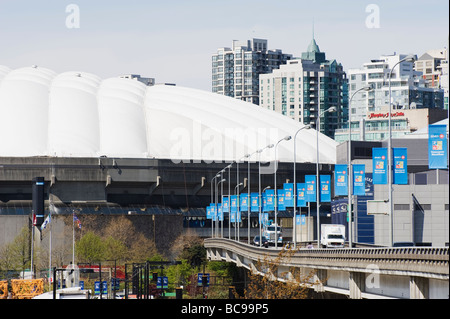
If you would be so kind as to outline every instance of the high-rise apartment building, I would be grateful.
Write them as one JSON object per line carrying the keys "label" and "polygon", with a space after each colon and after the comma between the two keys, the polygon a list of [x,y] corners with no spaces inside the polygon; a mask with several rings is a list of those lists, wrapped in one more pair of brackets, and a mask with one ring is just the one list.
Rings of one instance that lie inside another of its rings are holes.
{"label": "high-rise apartment building", "polygon": [[293,57],[289,54],[285,54],[280,50],[268,50],[268,41],[264,39],[254,39],[246,41],[233,40],[232,48],[219,48],[216,53],[212,55],[212,92],[236,98],[256,104],[259,104],[259,75],[270,72],[286,62]]}
{"label": "high-rise apartment building", "polygon": [[415,70],[422,73],[422,77],[425,81],[427,87],[437,88],[441,88],[442,67],[441,64],[446,60],[447,54],[446,49],[439,50],[430,50],[423,54],[415,63]]}
{"label": "high-rise apartment building", "polygon": [[[404,59],[408,55],[402,54],[396,54],[383,56],[364,64],[361,69],[352,69],[348,70],[349,85],[349,96],[364,86],[370,85],[374,90],[370,92],[360,92],[353,97],[350,107],[352,121],[358,121],[365,118],[368,112],[377,112],[389,104],[389,75],[392,69],[400,60]],[[426,87],[426,82],[422,77],[422,73],[414,70],[414,63],[410,62],[403,62],[395,67],[391,80],[391,101],[394,109],[437,108],[443,108],[443,91],[438,89]]]}
{"label": "high-rise apartment building", "polygon": [[[271,74],[260,74],[260,106],[277,112],[315,128],[318,116],[320,116],[320,131],[333,139],[335,129],[340,128],[347,118],[348,97],[347,92],[348,88],[346,75],[341,64],[334,60],[326,60],[325,52],[321,52],[314,38],[308,47],[307,51],[301,54],[301,59],[288,60],[286,65],[281,65],[279,69],[273,70]],[[333,106],[337,108],[337,112],[331,113],[324,113],[324,111]]]}

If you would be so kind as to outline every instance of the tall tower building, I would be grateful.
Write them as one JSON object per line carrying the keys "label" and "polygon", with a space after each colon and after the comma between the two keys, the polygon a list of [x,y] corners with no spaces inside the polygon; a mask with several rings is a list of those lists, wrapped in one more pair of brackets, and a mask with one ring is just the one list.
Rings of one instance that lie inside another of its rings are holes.
{"label": "tall tower building", "polygon": [[293,57],[289,54],[285,54],[280,50],[268,50],[268,41],[264,39],[251,39],[253,40],[243,41],[234,40],[231,48],[219,48],[216,53],[212,55],[212,92],[232,97],[253,103],[259,105],[259,75],[268,73],[282,65]]}
{"label": "tall tower building", "polygon": [[[340,128],[347,119],[348,99],[348,91],[346,75],[341,64],[334,60],[327,60],[325,53],[320,51],[319,47],[313,38],[306,52],[302,52],[301,59],[288,60],[286,65],[281,65],[279,69],[273,71],[269,74],[260,74],[260,106],[277,112],[315,128],[317,119],[320,115],[320,132],[333,138],[335,129]],[[337,112],[331,113],[324,113],[324,111],[333,106],[337,108]]]}

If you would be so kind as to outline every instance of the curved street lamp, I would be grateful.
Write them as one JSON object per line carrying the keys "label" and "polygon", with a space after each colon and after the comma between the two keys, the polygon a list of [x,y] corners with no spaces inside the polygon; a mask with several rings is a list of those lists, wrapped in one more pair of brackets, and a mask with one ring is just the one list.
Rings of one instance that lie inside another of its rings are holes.
{"label": "curved street lamp", "polygon": [[330,112],[330,113],[338,111],[336,110],[338,109],[334,106],[331,107],[323,111],[318,117],[316,121],[316,132],[317,130],[316,139],[316,153],[317,151],[316,158],[316,202],[317,224],[317,247],[320,248],[320,218],[319,214],[320,204],[320,198],[319,194],[320,190],[319,187],[320,183],[319,176],[319,145],[320,123],[320,117],[326,113]]}
{"label": "curved street lamp", "polygon": [[408,62],[411,63],[415,62],[416,58],[414,55],[408,55],[408,56],[396,63],[392,68],[389,73],[389,77],[388,81],[389,85],[389,90],[388,123],[389,130],[388,139],[388,182],[389,204],[390,226],[390,243],[392,247],[393,245],[393,212],[394,212],[393,205],[393,189],[392,182],[393,184],[392,167],[392,133],[391,126],[392,100],[391,81],[392,75],[394,70],[396,66],[404,62]]}
{"label": "curved street lamp", "polygon": [[[294,241],[293,239],[294,245],[294,249],[296,249],[296,244],[297,240],[296,235],[296,210],[297,200],[296,179],[296,140],[298,133],[304,129],[310,129],[311,127],[309,124],[304,126],[298,130],[297,131],[294,136],[294,169],[293,180],[294,178],[293,185],[293,196],[294,200],[293,219],[293,235]],[[300,229],[301,231],[301,226]]]}
{"label": "curved street lamp", "polygon": [[351,160],[351,153],[352,155],[351,146],[351,103],[355,95],[362,91],[370,92],[374,89],[369,85],[368,85],[359,89],[353,93],[350,99],[349,104],[348,129],[349,127],[348,140],[348,196],[348,203],[349,225],[349,247],[352,248],[352,239],[353,235],[352,224],[352,186],[353,180]]}
{"label": "curved street lamp", "polygon": [[275,156],[274,177],[274,197],[275,217],[275,248],[279,247],[278,246],[277,244],[278,242],[278,226],[277,222],[278,208],[277,185],[277,172],[278,168],[277,149],[278,145],[282,142],[291,140],[292,138],[291,136],[287,136],[277,142],[275,146]]}

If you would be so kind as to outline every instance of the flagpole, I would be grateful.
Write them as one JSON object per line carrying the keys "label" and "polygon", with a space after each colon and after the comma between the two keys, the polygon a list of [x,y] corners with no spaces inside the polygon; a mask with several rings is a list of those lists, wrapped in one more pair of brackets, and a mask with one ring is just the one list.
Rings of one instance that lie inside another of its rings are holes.
{"label": "flagpole", "polygon": [[75,265],[74,261],[75,257],[74,259],[75,253],[75,235],[74,224],[75,214],[73,210],[73,219],[72,217],[73,225],[73,244],[72,259],[72,263],[73,267]]}
{"label": "flagpole", "polygon": [[[52,225],[50,225],[49,238],[49,273],[49,280],[51,275],[52,255]],[[49,207],[49,215],[50,217],[49,222],[51,222],[51,207]],[[50,279],[49,281],[49,286],[50,284]],[[52,279],[55,280],[55,278]]]}
{"label": "flagpole", "polygon": [[[35,213],[33,210],[32,232],[31,233],[31,263],[30,267],[31,273],[31,279],[34,279],[34,271],[33,267],[34,259],[34,237],[35,229],[34,231],[35,225]],[[24,273],[25,275],[25,272]]]}

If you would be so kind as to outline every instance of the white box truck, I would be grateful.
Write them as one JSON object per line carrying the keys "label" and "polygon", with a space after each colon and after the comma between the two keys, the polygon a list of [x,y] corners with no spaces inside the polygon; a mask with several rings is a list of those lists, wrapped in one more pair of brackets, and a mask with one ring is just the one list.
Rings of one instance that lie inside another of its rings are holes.
{"label": "white box truck", "polygon": [[278,238],[277,245],[282,245],[282,239],[283,241],[282,234],[282,230],[281,226],[276,226],[273,222],[272,224],[268,226],[266,230],[264,231],[264,235],[267,239],[269,244],[274,245],[275,245],[275,238],[278,234]]}
{"label": "white box truck", "polygon": [[345,244],[345,226],[336,224],[321,224],[321,243],[322,247],[331,248],[344,248]]}

